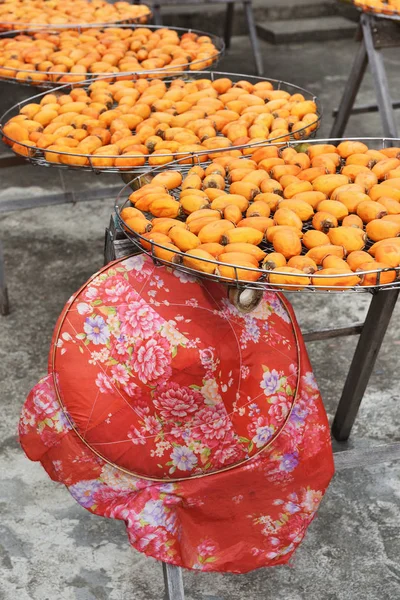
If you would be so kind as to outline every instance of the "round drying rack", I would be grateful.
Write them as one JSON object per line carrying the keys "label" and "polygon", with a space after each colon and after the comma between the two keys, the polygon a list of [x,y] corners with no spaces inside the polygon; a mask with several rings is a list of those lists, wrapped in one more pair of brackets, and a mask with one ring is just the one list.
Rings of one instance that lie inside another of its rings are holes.
{"label": "round drying rack", "polygon": [[[155,253],[156,248],[168,251],[167,247],[146,238],[129,227],[121,216],[121,211],[131,205],[129,198],[131,191],[140,189],[143,185],[148,184],[155,175],[167,169],[158,167],[135,178],[124,186],[116,198],[115,211],[119,223],[126,236],[130,240],[143,252],[152,258],[155,264],[161,264],[185,273],[195,278],[209,280],[226,285],[234,293],[239,295],[248,290],[254,290],[255,297],[259,299],[262,291],[317,293],[361,293],[368,292],[373,293],[383,290],[391,290],[400,288],[400,267],[392,267],[370,271],[359,271],[342,275],[336,274],[318,275],[318,271],[312,274],[295,274],[296,283],[283,285],[270,283],[269,278],[270,271],[258,268],[253,268],[222,263],[217,259],[211,260],[195,258],[200,262],[214,263],[218,266],[229,266],[234,268],[235,279],[223,277],[214,273],[210,274],[184,265],[182,260],[186,256],[184,252],[175,252],[174,262],[157,257]],[[336,286],[328,286],[327,279],[344,280],[352,275],[360,276],[373,274],[377,273],[375,285]],[[400,145],[400,139],[388,138],[345,138],[350,141],[361,141],[376,149]],[[279,146],[280,148],[291,147],[303,151],[306,144],[319,144],[324,143],[336,145],[344,141],[341,137],[324,139],[309,140],[302,143],[291,141]],[[392,283],[380,284],[381,273],[396,271],[396,279]],[[245,271],[261,274],[257,281],[248,281],[238,277],[238,269],[241,274]],[[264,241],[258,246],[265,252],[275,252],[271,243]],[[182,171],[182,167],[177,160],[169,168]],[[172,196],[179,197],[180,186],[169,191]],[[312,229],[311,222],[305,222],[303,228],[303,232]],[[367,250],[375,243],[368,239],[364,249]],[[144,216],[150,221],[155,217],[147,212],[143,212]],[[273,274],[286,276],[289,274],[275,269]],[[312,284],[319,279],[324,279],[324,286]],[[184,172],[192,165],[184,165]],[[296,279],[304,279],[304,283],[298,283]],[[194,159],[193,166],[198,163]],[[307,250],[303,248],[303,255]],[[185,221],[184,217],[178,220]],[[144,242],[148,248],[143,246]]]}
{"label": "round drying rack", "polygon": [[86,26],[98,27],[102,27],[106,25],[114,26],[119,26],[123,24],[130,24],[145,25],[152,18],[153,14],[149,6],[145,5],[148,10],[144,14],[134,17],[112,21],[85,24],[81,22],[77,23],[66,23],[60,24],[23,22],[19,21],[10,22],[6,21],[0,21],[0,32],[11,32],[16,30],[20,30],[28,28],[40,28],[41,30],[54,29],[54,28],[61,29],[73,29],[86,28]]}
{"label": "round drying rack", "polygon": [[[0,119],[0,133],[11,145],[16,144],[24,150],[23,157],[33,164],[40,166],[82,170],[96,172],[143,174],[144,171],[154,169],[154,165],[149,164],[148,160],[153,155],[128,155],[131,160],[144,158],[145,162],[137,166],[126,166],[122,167],[108,166],[99,167],[94,163],[95,157],[92,155],[69,152],[61,152],[33,147],[13,139],[5,134],[3,128],[9,119],[19,114],[20,109],[27,104],[38,102],[49,92],[45,91],[22,101],[14,105],[3,114]],[[315,121],[298,130],[293,134],[289,133],[290,139],[303,140],[315,136],[322,117],[322,108],[319,99],[311,92],[299,86],[275,79],[213,71],[198,71],[189,73],[184,71],[177,74],[172,78],[163,81],[168,85],[179,77],[186,82],[207,78],[213,81],[221,77],[227,77],[234,82],[245,80],[254,84],[264,81],[268,81],[274,86],[274,90],[283,90],[292,94],[301,93],[305,99],[314,101],[317,106]],[[288,135],[255,142],[249,142],[245,144],[214,149],[206,149],[194,152],[168,152],[155,155],[159,159],[173,159],[162,166],[168,168],[174,160],[178,160],[182,164],[185,160],[189,164],[207,162],[209,153],[214,155],[233,150],[241,151],[266,145],[275,145],[279,143],[284,143]],[[68,94],[75,86],[70,84],[66,84],[53,90],[54,94]],[[49,158],[58,155],[68,157],[69,164],[49,160]],[[101,155],[101,158],[114,160],[125,155]],[[76,157],[81,164],[74,165],[70,162]]]}
{"label": "round drying rack", "polygon": [[[99,79],[106,81],[113,82],[123,79],[136,80],[142,78],[152,79],[157,78],[173,78],[176,73],[180,74],[188,70],[192,71],[203,70],[205,62],[211,61],[207,68],[214,66],[220,61],[225,51],[225,45],[222,38],[204,31],[179,27],[168,28],[179,33],[179,38],[187,33],[193,33],[199,36],[208,36],[217,51],[208,59],[196,59],[192,61],[188,61],[169,69],[168,65],[162,68],[150,70],[124,71],[113,73],[96,73],[76,74],[68,72],[31,71],[31,70],[1,67],[1,71],[9,71],[9,75],[0,74],[0,81],[48,90],[56,88],[63,84],[59,81],[64,77],[84,77],[84,79],[71,83],[75,87],[87,86]],[[97,25],[91,24],[67,27],[52,26],[44,29],[53,35],[68,30],[73,30],[81,33],[96,29],[104,30],[117,28],[133,30],[144,27],[141,25],[125,24],[107,24]],[[27,28],[0,33],[0,40],[6,38],[22,35],[33,35],[44,31],[43,27],[31,27]],[[43,81],[29,80],[29,75],[33,73],[39,73],[47,78]],[[165,29],[165,26],[145,25],[146,29],[154,31]],[[19,73],[26,74],[26,79],[18,79],[10,73]]]}

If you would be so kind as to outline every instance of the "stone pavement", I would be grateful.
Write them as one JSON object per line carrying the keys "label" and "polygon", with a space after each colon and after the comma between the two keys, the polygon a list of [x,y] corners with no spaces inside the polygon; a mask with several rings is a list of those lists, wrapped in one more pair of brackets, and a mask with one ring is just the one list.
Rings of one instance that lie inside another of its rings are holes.
{"label": "stone pavement", "polygon": [[[66,300],[102,264],[103,236],[113,205],[113,199],[45,207],[0,215],[0,236],[4,245],[12,313],[0,319],[0,398],[2,410],[0,428],[0,600],[160,600],[163,596],[162,566],[131,549],[122,523],[95,517],[76,504],[63,487],[51,482],[39,464],[27,461],[15,440],[19,411],[28,391],[46,371],[47,354],[54,324]],[[356,470],[341,471],[335,477],[318,514],[290,566],[259,570],[244,576],[184,573],[187,600],[394,600],[400,597],[400,463],[393,462]],[[331,109],[338,102],[356,46],[352,40],[277,47],[262,43],[267,76],[285,79],[315,91],[323,100],[326,121],[320,133],[329,134]],[[378,360],[349,445],[362,443],[367,446],[400,440],[399,427],[400,340],[396,326],[400,312],[397,308]],[[303,328],[335,326],[362,320],[369,302],[369,295],[290,295]],[[309,352],[330,419],[333,415],[357,337],[309,344]],[[1,173],[0,201],[28,194],[39,197],[59,188],[58,171],[20,167]],[[230,55],[221,63],[221,69],[254,72],[247,38],[235,38]],[[380,135],[379,116],[366,115],[352,119],[347,135]],[[395,97],[400,91],[398,49],[384,53]],[[72,185],[85,191],[93,185],[101,186],[108,177],[74,173]],[[0,97],[1,109],[28,92],[10,87]],[[369,77],[363,89],[362,102],[374,100]]]}

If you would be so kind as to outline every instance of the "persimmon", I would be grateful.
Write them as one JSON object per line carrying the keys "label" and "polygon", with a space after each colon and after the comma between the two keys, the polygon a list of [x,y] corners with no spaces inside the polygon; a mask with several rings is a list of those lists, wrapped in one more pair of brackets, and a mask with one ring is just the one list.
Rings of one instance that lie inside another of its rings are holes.
{"label": "persimmon", "polygon": [[338,221],[336,217],[330,213],[323,211],[319,211],[315,213],[315,214],[312,220],[312,224],[315,229],[324,233],[328,233],[329,229],[334,228],[338,226]]}
{"label": "persimmon", "polygon": [[317,206],[317,210],[328,213],[334,216],[338,221],[342,221],[349,213],[347,207],[342,203],[338,201],[330,200],[322,200]]}
{"label": "persimmon", "polygon": [[366,226],[366,232],[368,236],[372,241],[377,242],[386,239],[392,238],[399,235],[400,231],[400,224],[393,221],[384,221],[381,219],[374,219],[369,222]]}
{"label": "persimmon", "polygon": [[395,269],[384,263],[373,260],[360,264],[356,271],[356,272],[363,271],[377,271],[360,275],[361,279],[360,286],[367,286],[384,285],[392,283],[397,278],[397,273]]}
{"label": "persimmon", "polygon": [[305,232],[302,238],[302,242],[306,248],[310,250],[312,248],[330,244],[329,238],[327,234],[320,231],[314,230],[313,229]]}
{"label": "persimmon", "polygon": [[283,255],[287,259],[288,259],[301,253],[301,242],[296,234],[292,230],[286,229],[281,231],[277,231],[273,237],[272,242],[275,251]]}
{"label": "persimmon", "polygon": [[360,277],[357,276],[350,271],[350,275],[346,268],[342,269],[337,267],[333,267],[329,268],[324,268],[320,270],[313,276],[312,281],[313,285],[323,288],[329,289],[332,288],[345,289],[348,287],[354,287],[360,283]]}
{"label": "persimmon", "polygon": [[364,263],[369,262],[374,260],[372,256],[365,251],[361,250],[362,251],[354,251],[348,254],[346,261],[352,271],[356,271],[359,266]]}
{"label": "persimmon", "polygon": [[354,251],[361,250],[365,247],[366,239],[366,234],[361,229],[352,227],[340,226],[342,227],[330,228],[327,234],[330,240],[331,244],[344,247],[347,253]]}
{"label": "persimmon", "polygon": [[310,274],[314,273],[318,268],[316,264],[310,257],[302,256],[294,256],[289,259],[287,264],[290,267],[296,268],[305,273]]}
{"label": "persimmon", "polygon": [[269,274],[268,278],[269,284],[285,289],[294,291],[310,284],[310,278],[306,276],[302,270],[288,266],[280,266],[275,269]]}
{"label": "persimmon", "polygon": [[342,225],[349,227],[356,227],[362,229],[363,229],[363,221],[358,215],[352,214],[345,217],[342,222]]}
{"label": "persimmon", "polygon": [[380,262],[392,267],[399,267],[400,263],[400,249],[399,247],[388,242],[388,243],[381,246],[377,249],[375,256],[375,261]]}

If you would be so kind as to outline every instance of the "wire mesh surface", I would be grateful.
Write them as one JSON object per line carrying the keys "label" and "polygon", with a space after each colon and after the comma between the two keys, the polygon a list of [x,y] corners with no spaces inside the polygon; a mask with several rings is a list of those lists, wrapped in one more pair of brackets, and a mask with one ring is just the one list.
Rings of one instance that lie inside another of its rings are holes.
{"label": "wire mesh surface", "polygon": [[[311,293],[359,293],[368,292],[372,293],[385,290],[400,289],[400,266],[366,271],[350,272],[346,274],[331,274],[318,275],[318,271],[311,274],[305,274],[295,273],[296,283],[292,284],[274,284],[269,281],[270,271],[260,268],[253,268],[220,262],[218,259],[211,260],[195,258],[200,262],[211,263],[217,266],[230,266],[235,268],[235,279],[225,277],[214,273],[210,274],[184,265],[182,262],[185,256],[184,252],[174,250],[174,263],[170,260],[165,260],[156,255],[157,249],[171,251],[166,246],[148,239],[135,231],[125,222],[121,215],[123,209],[132,205],[129,199],[132,189],[136,190],[149,183],[154,176],[163,171],[166,167],[151,170],[135,178],[124,186],[116,199],[115,210],[119,223],[126,236],[145,253],[151,257],[156,264],[161,264],[184,272],[196,278],[213,280],[238,289],[245,289]],[[344,280],[350,276],[372,275],[376,273],[376,283],[372,285],[337,286],[329,286],[327,279]],[[364,142],[371,148],[380,149],[400,144],[400,139],[384,138],[346,138],[346,140]],[[345,140],[340,138],[308,140],[307,144],[322,144],[326,143],[337,145]],[[261,275],[257,281],[248,281],[238,276],[238,270]],[[381,274],[386,272],[395,273],[396,277],[395,281],[385,284],[380,284]],[[273,244],[264,240],[259,246],[266,253],[275,252]],[[284,143],[280,148],[291,147],[297,147],[305,145],[295,141]],[[303,223],[303,232],[313,229],[311,221]],[[178,199],[180,187],[168,191]],[[364,250],[368,250],[373,244],[373,240],[367,239]],[[272,272],[276,275],[286,276],[289,274],[276,269]],[[168,167],[182,171],[178,161]],[[151,221],[154,217],[150,212],[143,212],[144,216]],[[313,280],[324,280],[324,285],[314,285]],[[306,254],[307,249],[302,247],[302,255]],[[177,219],[185,222],[185,217]]]}
{"label": "wire mesh surface", "polygon": [[[117,173],[124,172],[139,174],[146,170],[154,169],[154,165],[147,163],[152,154],[145,156],[145,163],[138,166],[117,167],[113,166],[96,166],[93,161],[96,158],[89,154],[83,154],[42,149],[30,146],[11,138],[4,133],[4,127],[8,120],[17,115],[22,107],[33,102],[39,102],[44,95],[49,93],[45,91],[16,104],[5,112],[0,119],[0,132],[10,145],[17,144],[19,148],[23,149],[23,153],[19,152],[28,161],[39,166],[53,167],[91,171],[98,173],[103,172]],[[197,71],[193,73],[183,72],[176,74],[174,78],[163,80],[167,85],[177,78],[189,82],[205,78],[213,81],[221,77],[227,77],[234,82],[245,80],[253,84],[265,81],[272,83],[274,90],[283,90],[291,94],[300,93],[304,96],[305,100],[311,100],[316,103],[317,109],[315,116],[315,121],[298,130],[293,134],[289,133],[290,139],[308,139],[316,134],[322,115],[322,107],[318,97],[311,92],[299,86],[275,79],[213,71]],[[181,161],[185,159],[192,165],[194,161],[207,162],[209,153],[216,154],[234,150],[244,150],[261,146],[266,144],[273,145],[283,141],[288,135],[260,141],[220,148],[207,149],[196,151],[156,153],[158,159],[170,159],[172,154],[174,159]],[[57,155],[68,157],[72,159],[78,158],[81,163],[85,160],[85,164],[77,165],[56,162]],[[56,94],[68,94],[75,86],[67,84],[52,90]],[[114,160],[125,155],[101,155],[101,158]],[[143,155],[129,154],[130,159],[143,159]],[[171,166],[172,161],[163,165],[165,167]],[[310,134],[306,133],[314,128]]]}
{"label": "wire mesh surface", "polygon": [[[114,73],[87,73],[83,75],[67,72],[34,71],[21,68],[0,66],[0,81],[42,89],[51,89],[59,87],[64,83],[61,78],[78,77],[77,81],[71,83],[74,87],[87,86],[99,79],[113,82],[122,79],[128,79],[135,80],[141,78],[173,78],[175,74],[179,75],[187,70],[197,71],[196,64],[199,70],[204,70],[204,63],[206,59],[202,58],[191,61],[183,62],[173,68],[164,67],[151,70],[122,71]],[[168,28],[179,33],[180,38],[183,34],[193,33],[199,36],[208,36],[215,47],[216,51],[209,59],[211,62],[207,69],[218,64],[224,53],[226,47],[221,37],[200,30],[177,27]],[[69,30],[77,31],[81,34],[95,28],[104,31],[108,29],[115,29],[116,24],[109,24],[97,25],[90,24],[68,27],[48,26],[45,30],[52,35]],[[0,33],[0,40],[6,38],[22,35],[32,35],[43,31],[44,27],[36,28],[27,28]],[[143,25],[118,24],[119,29],[140,29]],[[43,81],[29,79],[33,72],[47,78]],[[166,28],[162,26],[146,25],[146,29],[154,31]],[[17,74],[26,75],[26,79],[16,79]],[[75,45],[74,49],[79,49],[79,45]],[[4,73],[8,71],[8,76]]]}

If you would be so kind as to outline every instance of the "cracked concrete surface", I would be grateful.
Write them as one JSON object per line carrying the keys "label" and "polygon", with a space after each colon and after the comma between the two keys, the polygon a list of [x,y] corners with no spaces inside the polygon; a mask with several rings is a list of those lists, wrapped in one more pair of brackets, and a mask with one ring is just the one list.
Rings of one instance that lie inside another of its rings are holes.
{"label": "cracked concrete surface", "polygon": [[[21,406],[28,391],[46,371],[47,354],[54,324],[66,300],[102,263],[103,236],[113,205],[113,199],[47,207],[4,214],[0,218],[0,236],[4,245],[12,314],[0,318],[0,392],[2,412],[0,423],[0,600],[158,600],[164,596],[161,566],[130,548],[122,523],[93,516],[79,506],[62,486],[51,482],[39,464],[28,462],[16,442],[16,427]],[[400,597],[400,464],[395,462],[337,473],[305,540],[289,566],[259,570],[244,576],[184,573],[187,600],[270,600],[394,600]],[[316,91],[324,102],[326,119],[321,134],[329,134],[331,109],[338,103],[356,46],[351,40],[301,46],[262,46],[267,75],[292,81]],[[399,389],[400,365],[397,307],[375,368],[351,438],[366,444],[400,441]],[[290,295],[304,330],[362,320],[368,307],[369,296]],[[310,355],[329,416],[333,416],[357,337],[308,344]],[[25,193],[41,195],[59,188],[58,171],[16,168],[1,173],[2,189],[0,200]],[[254,72],[247,38],[235,39],[231,50],[220,69]],[[351,119],[347,135],[380,135],[379,115],[366,115]],[[398,49],[384,52],[394,95],[400,91]],[[83,189],[102,184],[108,177],[76,174],[72,186]],[[9,86],[0,99],[1,109],[32,91]],[[366,102],[374,99],[371,80],[367,77],[360,100]]]}

